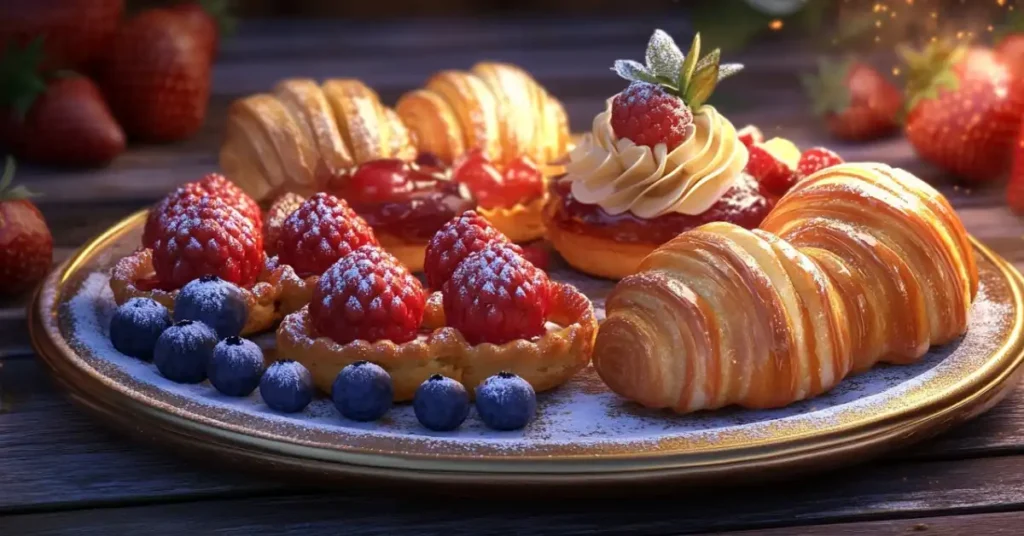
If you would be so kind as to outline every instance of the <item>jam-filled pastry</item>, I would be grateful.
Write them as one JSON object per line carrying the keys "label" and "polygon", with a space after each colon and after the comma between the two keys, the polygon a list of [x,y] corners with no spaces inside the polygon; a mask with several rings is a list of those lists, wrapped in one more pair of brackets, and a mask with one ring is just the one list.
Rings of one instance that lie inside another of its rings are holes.
{"label": "jam-filled pastry", "polygon": [[594,118],[591,130],[569,155],[565,176],[551,184],[551,198],[544,214],[548,238],[570,265],[588,274],[617,279],[632,273],[647,254],[679,233],[712,221],[728,221],[747,228],[757,227],[783,191],[771,191],[761,182],[778,168],[794,178],[796,162],[789,155],[796,147],[784,140],[763,142],[742,139],[731,122],[706,102],[718,82],[742,69],[739,64],[720,64],[717,49],[701,59],[699,34],[685,57],[669,36],[657,29],[648,44],[647,65],[620,59],[614,65],[618,74],[632,83],[607,102],[605,110]]}
{"label": "jam-filled pastry", "polygon": [[549,281],[546,275],[523,258],[519,249],[481,217],[470,211],[444,225],[426,249],[426,278],[441,289],[430,295],[393,256],[371,245],[361,247],[328,269],[318,281],[310,305],[285,317],[277,332],[277,350],[307,366],[318,388],[328,393],[340,369],[356,361],[372,361],[387,370],[393,379],[395,401],[411,400],[417,387],[432,374],[442,374],[468,385],[476,385],[500,371],[510,371],[528,380],[537,392],[559,386],[589,363],[598,324],[589,300],[573,287]]}
{"label": "jam-filled pastry", "polygon": [[606,301],[607,319],[602,325],[595,345],[594,366],[605,383],[618,394],[649,407],[685,412],[735,405],[751,408],[776,408],[828,391],[851,372],[863,371],[880,362],[900,364],[915,362],[932,346],[950,342],[966,332],[969,310],[978,288],[978,272],[967,235],[954,210],[940,193],[909,173],[880,164],[841,164],[818,172],[796,184],[755,231],[727,223],[711,223],[680,235],[643,260],[638,273],[620,281]]}
{"label": "jam-filled pastry", "polygon": [[268,271],[263,249],[263,239],[255,202],[234,185],[222,177],[211,175],[199,181],[187,184],[174,191],[152,209],[147,220],[143,247],[120,260],[112,270],[110,284],[116,303],[121,304],[134,297],[149,297],[172,309],[178,290],[191,281],[204,276],[216,276],[239,287],[245,299],[248,313],[243,333],[257,332],[270,327],[280,318],[279,300],[283,286],[279,276]]}

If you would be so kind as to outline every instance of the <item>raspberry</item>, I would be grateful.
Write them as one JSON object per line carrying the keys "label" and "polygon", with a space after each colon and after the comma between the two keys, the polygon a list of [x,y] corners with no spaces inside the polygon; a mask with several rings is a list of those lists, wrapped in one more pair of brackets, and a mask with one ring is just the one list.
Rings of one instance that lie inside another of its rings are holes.
{"label": "raspberry", "polygon": [[550,304],[549,281],[547,275],[505,244],[493,243],[465,258],[443,287],[443,305],[447,324],[459,330],[468,342],[475,344],[486,342],[500,344],[514,340],[530,338],[542,334]]}
{"label": "raspberry", "polygon": [[451,276],[461,261],[471,254],[481,250],[493,242],[507,244],[517,252],[521,252],[517,246],[509,243],[508,238],[494,227],[484,218],[474,211],[470,210],[444,224],[429,242],[425,252],[424,269],[428,285],[433,289],[441,289]]}
{"label": "raspberry", "polygon": [[161,227],[164,223],[183,211],[187,206],[204,197],[209,196],[217,197],[252,221],[256,229],[262,231],[262,219],[259,207],[254,200],[239,188],[220,174],[213,173],[205,175],[201,180],[184,184],[163,198],[158,204],[149,211],[143,234],[143,246],[152,248]]}
{"label": "raspberry", "polygon": [[319,280],[309,306],[309,313],[315,329],[319,335],[326,336],[342,345],[357,340],[375,341],[387,339],[397,343],[405,342],[415,338],[421,323],[426,301],[426,295],[419,281],[394,257],[374,245],[364,245],[330,267]]}
{"label": "raspberry", "polygon": [[821,147],[814,147],[803,152],[799,160],[797,167],[797,175],[802,178],[810,175],[822,169],[844,163],[843,159],[831,150]]}
{"label": "raspberry", "polygon": [[737,132],[738,138],[748,149],[754,145],[762,143],[765,141],[762,131],[757,127],[753,125],[746,125]]}
{"label": "raspberry", "polygon": [[636,144],[653,148],[660,143],[664,143],[669,151],[679,146],[687,137],[688,131],[687,127],[693,123],[693,114],[687,105],[679,98],[668,93],[660,86],[644,82],[632,82],[629,87],[614,97],[611,109],[611,125],[616,137],[629,139]]}
{"label": "raspberry", "polygon": [[512,203],[525,203],[542,196],[545,188],[542,172],[535,162],[526,155],[521,155],[510,162],[505,169],[503,175],[505,192],[505,197],[511,200],[516,200]]}
{"label": "raspberry", "polygon": [[378,242],[368,224],[351,209],[345,201],[326,193],[318,193],[304,202],[285,219],[277,239],[275,248],[281,262],[290,265],[300,276],[319,275],[337,261],[361,246],[368,244],[376,246]]}
{"label": "raspberry", "polygon": [[452,169],[452,180],[469,188],[481,207],[489,209],[498,207],[515,205],[516,200],[508,197],[503,177],[482,151],[477,148],[464,154],[454,165]]}
{"label": "raspberry", "polygon": [[277,254],[277,241],[280,235],[282,227],[287,217],[293,213],[306,199],[300,195],[293,193],[286,193],[275,200],[271,205],[267,213],[263,229],[264,241],[268,256]]}
{"label": "raspberry", "polygon": [[778,159],[761,145],[753,145],[748,149],[749,157],[745,171],[757,179],[764,189],[772,194],[779,196],[784,195],[795,183],[798,177],[786,164]]}
{"label": "raspberry", "polygon": [[214,275],[241,286],[252,286],[263,266],[262,236],[250,220],[216,197],[205,197],[186,207],[162,226],[153,246],[153,262],[157,277],[165,285],[171,288],[179,288],[191,281],[205,275]]}

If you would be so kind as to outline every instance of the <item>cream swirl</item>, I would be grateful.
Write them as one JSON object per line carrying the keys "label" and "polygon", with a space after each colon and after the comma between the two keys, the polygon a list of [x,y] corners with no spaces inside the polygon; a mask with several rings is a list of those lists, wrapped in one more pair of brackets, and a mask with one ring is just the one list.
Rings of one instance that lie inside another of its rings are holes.
{"label": "cream swirl", "polygon": [[674,212],[690,215],[697,215],[707,210],[731,187],[746,165],[749,155],[747,149],[739,140],[734,126],[713,107],[704,105],[696,114],[683,143],[669,153],[665,144],[658,144],[653,148],[635,145],[630,139],[617,139],[610,124],[611,99],[605,110],[594,118],[592,130],[570,154],[566,178],[572,181],[572,195],[584,204],[597,204],[610,214],[619,214],[628,211],[641,218],[652,218]]}

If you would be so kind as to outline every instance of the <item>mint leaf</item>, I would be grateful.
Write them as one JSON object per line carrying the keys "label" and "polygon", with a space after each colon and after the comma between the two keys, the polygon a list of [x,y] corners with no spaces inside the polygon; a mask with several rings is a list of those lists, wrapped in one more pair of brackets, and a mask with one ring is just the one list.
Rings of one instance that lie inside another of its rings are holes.
{"label": "mint leaf", "polygon": [[648,70],[657,76],[676,79],[683,61],[683,55],[673,39],[663,30],[656,29],[651,37],[646,51],[645,58]]}
{"label": "mint leaf", "polygon": [[652,83],[657,83],[657,79],[655,75],[648,70],[645,66],[633,60],[616,60],[612,69],[616,74],[625,79],[631,81],[640,81]]}

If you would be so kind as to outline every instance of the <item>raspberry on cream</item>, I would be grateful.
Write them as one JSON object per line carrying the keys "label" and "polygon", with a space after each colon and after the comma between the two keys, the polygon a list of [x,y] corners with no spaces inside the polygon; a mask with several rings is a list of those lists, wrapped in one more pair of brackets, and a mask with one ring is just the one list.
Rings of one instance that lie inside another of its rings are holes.
{"label": "raspberry on cream", "polygon": [[731,188],[748,162],[748,151],[740,141],[734,126],[712,106],[702,106],[696,114],[685,141],[670,152],[664,143],[653,148],[636,144],[627,138],[617,139],[610,124],[611,104],[610,99],[606,110],[595,117],[592,130],[570,154],[566,179],[572,181],[572,194],[579,202],[598,205],[612,215],[628,212],[642,218],[652,218],[671,213],[697,215],[707,210]]}

